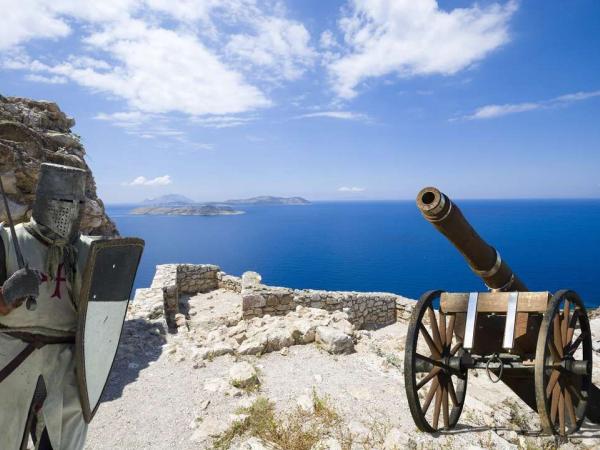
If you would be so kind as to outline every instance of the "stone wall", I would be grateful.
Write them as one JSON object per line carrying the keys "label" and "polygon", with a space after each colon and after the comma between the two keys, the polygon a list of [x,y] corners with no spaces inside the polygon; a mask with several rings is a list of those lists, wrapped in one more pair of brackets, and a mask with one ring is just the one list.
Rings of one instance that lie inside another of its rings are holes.
{"label": "stone wall", "polygon": [[180,294],[189,295],[208,292],[221,288],[241,292],[241,279],[224,273],[217,265],[203,264],[165,264],[156,266],[156,271],[150,288],[137,289],[134,300],[138,302],[149,302],[157,298],[162,298],[164,316],[169,327],[173,327],[176,320],[175,316],[179,313],[179,300]]}
{"label": "stone wall", "polygon": [[395,322],[399,317],[405,319],[410,315],[414,301],[391,293],[330,291],[316,290],[297,290],[288,288],[268,286],[261,284],[244,285],[242,292],[242,309],[244,318],[260,317],[266,315],[283,315],[295,310],[298,305],[308,307],[323,309],[330,312],[337,311],[344,311],[348,316],[348,320],[359,328],[367,328],[384,326]]}
{"label": "stone wall", "polygon": [[[219,289],[227,289],[241,294],[242,314],[244,319],[269,315],[284,315],[295,310],[297,306],[317,308],[331,312],[342,311],[348,315],[348,320],[359,328],[384,326],[394,322],[398,319],[409,319],[415,301],[391,293],[363,292],[346,292],[315,290],[300,290],[282,287],[275,287],[262,284],[260,275],[253,272],[246,272],[242,278],[228,275],[215,265],[201,264],[167,264],[157,266],[155,276],[150,288],[137,290],[135,300],[141,302],[156,302],[157,298],[162,299],[164,315],[169,326],[174,326],[179,309],[179,294],[191,295]],[[158,305],[148,305],[156,310]]]}

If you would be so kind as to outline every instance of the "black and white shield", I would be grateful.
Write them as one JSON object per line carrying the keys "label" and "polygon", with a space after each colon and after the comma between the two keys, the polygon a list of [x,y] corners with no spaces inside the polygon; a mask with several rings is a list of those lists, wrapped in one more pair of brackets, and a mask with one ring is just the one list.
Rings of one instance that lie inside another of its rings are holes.
{"label": "black and white shield", "polygon": [[85,420],[89,423],[96,412],[116,355],[133,284],[145,242],[136,238],[116,238],[103,240],[93,241],[90,248],[86,268],[83,274],[80,297],[78,327],[76,339],[76,354],[77,372],[81,402]]}

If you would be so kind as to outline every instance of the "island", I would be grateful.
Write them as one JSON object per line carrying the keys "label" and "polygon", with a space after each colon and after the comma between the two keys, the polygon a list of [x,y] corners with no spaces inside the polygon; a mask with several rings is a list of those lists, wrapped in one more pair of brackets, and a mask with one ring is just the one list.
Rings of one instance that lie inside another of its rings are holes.
{"label": "island", "polygon": [[182,205],[198,203],[185,196],[178,194],[167,194],[157,197],[144,199],[142,203],[144,205],[167,205],[165,204],[174,205]]}
{"label": "island", "polygon": [[286,197],[264,196],[259,196],[246,199],[236,199],[228,200],[224,203],[235,205],[308,205],[311,203],[309,201],[301,197]]}
{"label": "island", "polygon": [[189,204],[187,205],[176,206],[166,205],[156,205],[139,207],[132,210],[129,214],[138,215],[172,215],[195,216],[212,216],[235,215],[244,214],[243,211],[236,210],[229,206],[206,204]]}

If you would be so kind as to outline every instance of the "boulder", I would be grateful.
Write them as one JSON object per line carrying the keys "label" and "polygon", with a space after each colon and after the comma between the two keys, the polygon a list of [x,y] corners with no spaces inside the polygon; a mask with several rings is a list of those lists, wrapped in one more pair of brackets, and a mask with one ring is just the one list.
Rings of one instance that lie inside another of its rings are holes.
{"label": "boulder", "polygon": [[190,441],[197,443],[201,443],[206,441],[211,438],[214,438],[225,432],[231,424],[231,420],[223,420],[214,416],[207,416],[201,422],[197,424],[195,431],[190,438]]}
{"label": "boulder", "polygon": [[284,347],[288,347],[294,344],[294,339],[291,330],[284,328],[278,328],[267,331],[267,351],[270,352],[279,350]]}
{"label": "boulder", "polygon": [[297,398],[296,402],[299,408],[304,411],[310,414],[314,413],[315,412],[315,408],[313,400],[309,395],[305,394],[303,394]]}
{"label": "boulder", "polygon": [[247,339],[239,346],[237,354],[242,355],[256,355],[260,354],[264,352],[266,348],[266,340],[256,339]]}
{"label": "boulder", "polygon": [[259,380],[258,375],[255,368],[249,363],[244,361],[235,364],[230,368],[229,373],[229,380],[230,384],[237,388],[246,389],[254,387],[260,384]]}
{"label": "boulder", "polygon": [[354,350],[354,343],[351,336],[336,328],[320,326],[316,330],[316,342],[322,346],[326,351],[332,354],[352,353]]}

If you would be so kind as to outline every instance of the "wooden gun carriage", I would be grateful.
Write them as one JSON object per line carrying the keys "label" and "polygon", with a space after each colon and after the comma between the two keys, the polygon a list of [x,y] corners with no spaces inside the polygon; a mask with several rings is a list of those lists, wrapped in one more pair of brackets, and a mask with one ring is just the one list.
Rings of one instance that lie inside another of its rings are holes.
{"label": "wooden gun carriage", "polygon": [[548,292],[529,292],[524,284],[501,258],[496,250],[480,238],[449,198],[435,188],[425,188],[418,194],[417,203],[423,215],[459,249],[474,272],[484,280],[491,292],[451,293],[430,290],[420,298],[413,311],[407,335],[404,373],[406,392],[412,416],[419,430],[430,432],[452,428],[457,424],[465,401],[469,369],[484,369],[493,382],[502,381],[539,414],[543,430],[547,433],[565,435],[577,431],[589,413],[588,406],[594,402],[595,387],[592,383],[592,351],[589,321],[583,302],[575,292],[564,289],[552,295]]}

